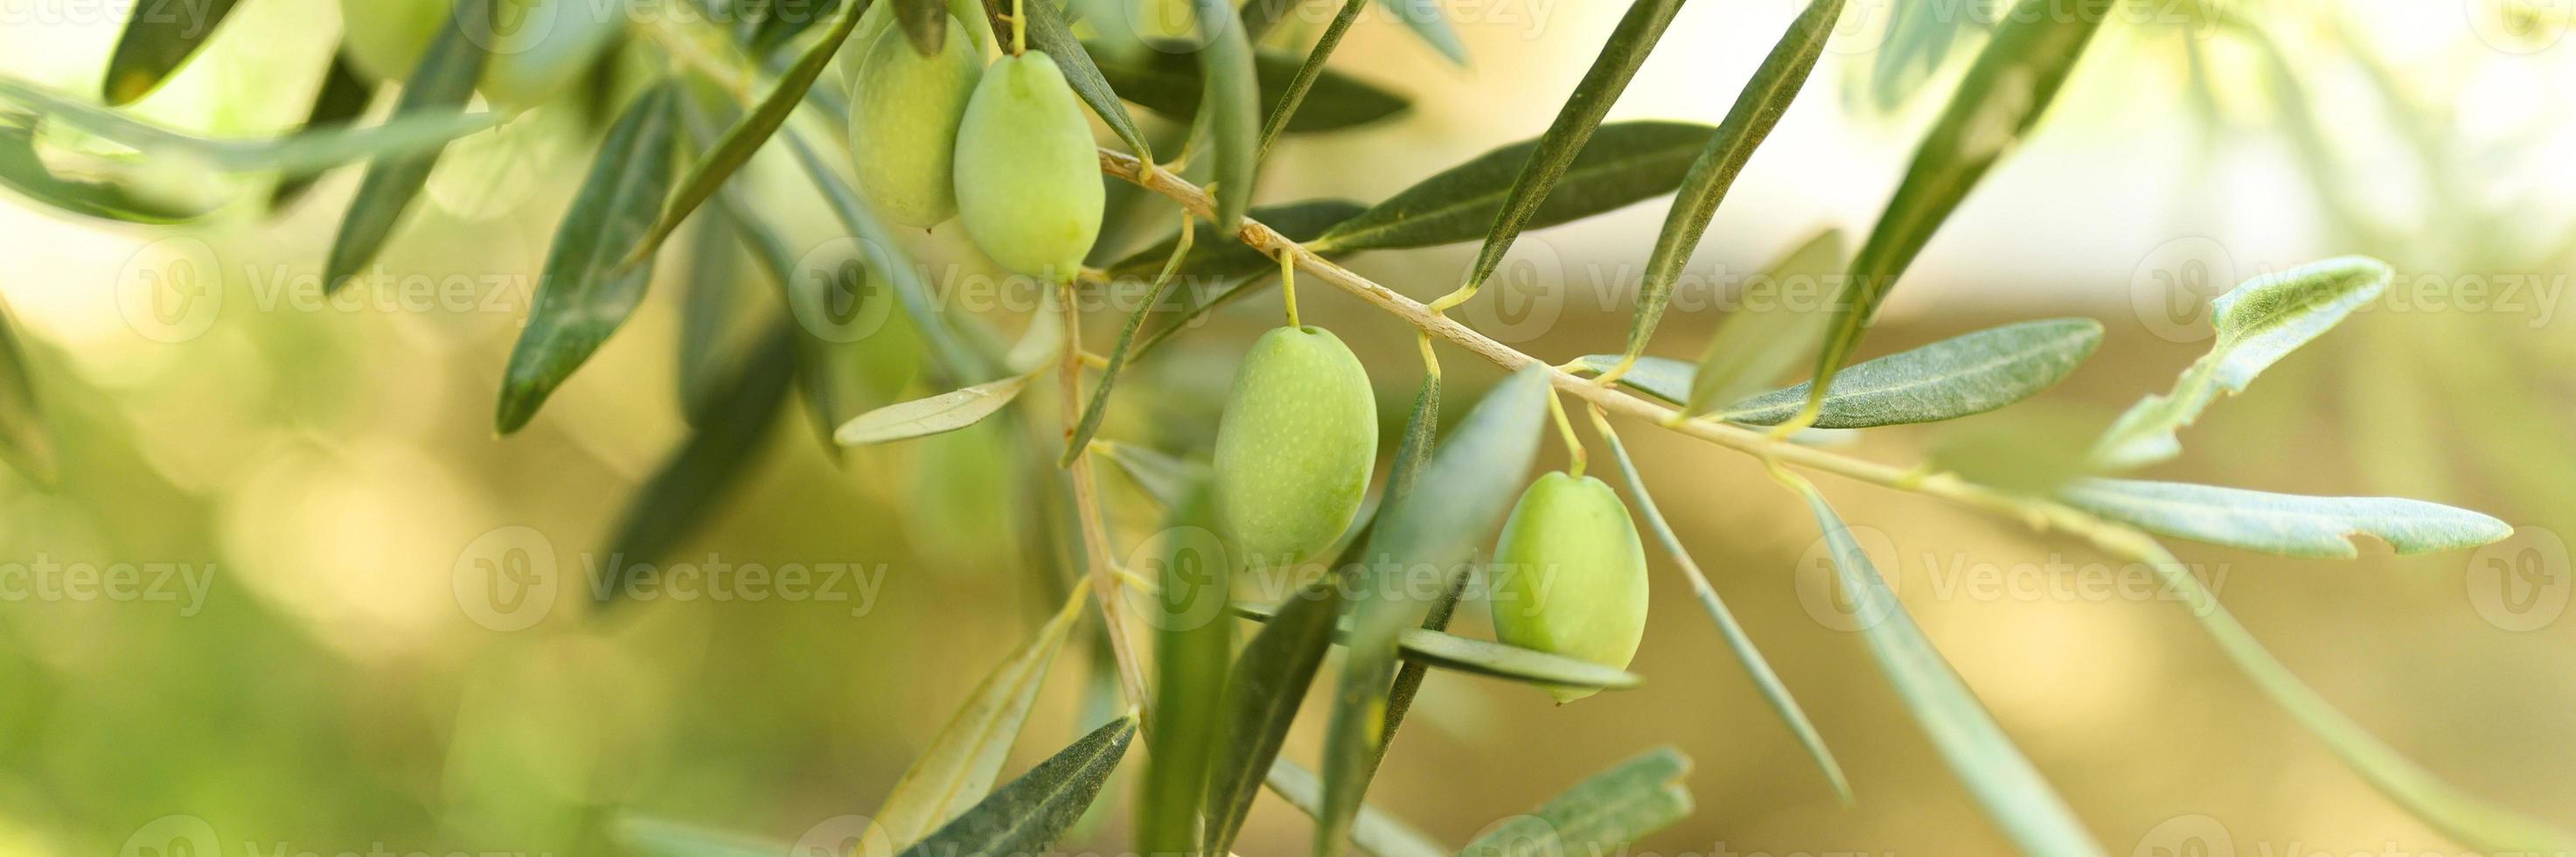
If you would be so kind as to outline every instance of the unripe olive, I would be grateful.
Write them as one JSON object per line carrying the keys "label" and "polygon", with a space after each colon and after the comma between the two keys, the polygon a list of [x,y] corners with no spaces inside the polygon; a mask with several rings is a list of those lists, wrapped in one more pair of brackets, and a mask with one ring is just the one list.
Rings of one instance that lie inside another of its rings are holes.
{"label": "unripe olive", "polygon": [[[872,2],[863,12],[842,52],[836,59],[841,68],[845,84],[854,92],[860,65],[880,35],[893,27],[892,2]],[[973,53],[979,65],[991,46],[991,29],[986,12],[979,0],[948,0],[952,31],[962,26],[974,49]]]}
{"label": "unripe olive", "polygon": [[[1506,522],[1494,554],[1493,625],[1501,642],[1624,669],[1640,646],[1648,608],[1648,587],[1644,551],[1632,518],[1612,489],[1599,479],[1552,472],[1542,476],[1525,491]],[[1562,703],[1594,695],[1596,688],[1549,687],[1549,693]]]}
{"label": "unripe olive", "polygon": [[582,75],[628,21],[625,0],[494,0],[493,14],[495,34],[480,89],[493,103],[514,109],[536,106]]}
{"label": "unripe olive", "polygon": [[1071,279],[1097,237],[1103,214],[1104,191],[1093,138],[1083,110],[1055,62],[1040,51],[995,60],[977,85],[959,129],[955,157],[955,186],[960,217],[971,239],[993,261],[1010,271],[1051,280]]}
{"label": "unripe olive", "polygon": [[449,17],[452,6],[451,0],[338,0],[343,23],[343,43],[349,59],[359,72],[381,80],[406,80]]}
{"label": "unripe olive", "polygon": [[1369,482],[1377,445],[1378,423],[1374,395],[1363,365],[1335,335],[1316,327],[1281,327],[1258,338],[1238,370],[1219,425],[1214,454],[1214,482],[1219,514],[1238,548],[1254,564],[1283,566],[1307,559],[1332,544],[1353,521]]}
{"label": "unripe olive", "polygon": [[983,66],[961,24],[951,19],[940,53],[924,58],[901,32],[888,27],[865,55],[852,96],[850,143],[861,188],[885,215],[905,225],[927,228],[955,216],[957,209],[953,165],[959,126]]}

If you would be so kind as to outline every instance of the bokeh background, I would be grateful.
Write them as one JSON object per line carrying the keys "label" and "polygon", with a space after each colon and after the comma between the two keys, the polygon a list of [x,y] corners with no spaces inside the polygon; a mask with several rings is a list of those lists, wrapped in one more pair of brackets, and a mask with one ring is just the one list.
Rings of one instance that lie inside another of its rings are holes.
{"label": "bokeh background", "polygon": [[[838,815],[867,812],[985,670],[1056,605],[1016,543],[1031,521],[1011,501],[1012,425],[833,455],[805,418],[778,418],[732,491],[661,563],[814,568],[808,597],[664,593],[600,613],[585,597],[623,504],[686,438],[676,353],[684,263],[666,264],[647,304],[519,435],[493,437],[490,404],[549,238],[594,145],[576,104],[554,104],[455,146],[379,266],[396,281],[447,284],[443,299],[380,288],[322,302],[318,269],[355,177],[344,171],[279,218],[244,209],[187,228],[141,229],[0,204],[0,291],[24,328],[62,472],[50,488],[0,474],[0,575],[133,563],[141,593],[19,596],[0,604],[0,855],[130,854],[155,824],[204,824],[230,852],[620,854],[606,826],[630,811],[789,839]],[[2576,626],[2564,536],[2576,532],[2575,323],[2559,316],[2576,241],[2571,8],[2555,0],[2154,0],[2107,27],[2039,134],[1967,200],[1891,300],[1865,357],[2006,320],[2082,314],[2107,326],[2100,353],[2056,391],[2018,412],[1856,438],[1855,454],[1902,463],[2014,420],[2097,420],[2156,390],[2201,350],[2206,299],[2251,275],[2342,252],[2384,257],[2402,271],[2387,297],[2212,411],[2157,477],[2305,493],[2410,496],[2483,510],[2518,525],[2515,539],[2475,553],[2310,562],[2177,543],[2242,620],[2303,677],[2387,742],[2469,790],[2562,826],[2576,826]],[[1663,507],[1850,771],[1859,803],[1842,807],[1756,693],[1661,555],[1640,688],[1558,708],[1532,687],[1434,672],[1372,796],[1449,845],[1659,742],[1690,753],[1697,814],[1631,849],[1654,854],[1989,853],[2005,848],[1887,689],[1856,637],[1818,618],[1813,522],[1743,457],[1628,425]],[[2241,679],[2175,603],[2071,593],[2050,581],[2131,574],[2069,540],[1872,486],[1825,481],[1927,632],[2110,850],[2169,854],[2194,834],[2240,853],[2461,853],[2371,790]],[[1465,0],[1450,5],[1473,61],[1452,66],[1380,12],[1358,25],[1334,65],[1413,99],[1401,121],[1283,144],[1263,196],[1375,199],[1496,145],[1537,135],[1614,23],[1620,3]],[[1854,0],[1813,82],[1720,211],[1693,271],[1750,271],[1824,226],[1864,233],[1985,30],[1970,2],[1932,50],[1889,34],[1901,0]],[[1601,291],[1642,266],[1663,206],[1651,203],[1522,238],[1507,282],[1459,315],[1551,360],[1616,349],[1627,308]],[[136,112],[210,135],[276,134],[299,119],[336,31],[329,0],[250,0],[205,55]],[[1612,116],[1714,122],[1801,3],[1753,0],[1690,5]],[[1187,453],[1207,440],[1235,354],[1277,311],[1249,300],[1137,366],[1103,437]],[[0,1],[0,74],[93,92],[125,7],[103,0]],[[1392,428],[1416,378],[1409,330],[1345,296],[1310,286],[1303,307],[1373,365]],[[1102,715],[1099,661],[1079,646],[1061,658],[1009,770],[1041,758]],[[1419,298],[1448,291],[1473,256],[1462,246],[1355,258],[1353,267]],[[1308,821],[1265,795],[1242,844],[1248,855],[1304,849]],[[492,601],[493,564],[529,558],[561,585],[535,605]],[[875,403],[931,393],[893,339],[872,353]],[[804,249],[833,239],[830,217],[781,179],[774,212]],[[1684,303],[1665,321],[1656,352],[1689,358],[1724,313]],[[1110,513],[1123,547],[1154,527],[1154,506],[1113,475]],[[1117,790],[1065,849],[1116,850],[1127,813]],[[922,257],[971,273],[979,265],[952,224],[912,239]],[[1466,353],[1446,351],[1455,406],[1497,374]],[[775,313],[770,289],[736,259],[738,317]],[[2212,22],[2220,11],[2265,22],[2271,48]],[[1311,760],[1320,720],[1310,709],[1287,752]],[[1010,331],[1026,305],[971,310]],[[1170,228],[1161,208],[1134,243]],[[1052,389],[1028,400],[1051,425]]]}

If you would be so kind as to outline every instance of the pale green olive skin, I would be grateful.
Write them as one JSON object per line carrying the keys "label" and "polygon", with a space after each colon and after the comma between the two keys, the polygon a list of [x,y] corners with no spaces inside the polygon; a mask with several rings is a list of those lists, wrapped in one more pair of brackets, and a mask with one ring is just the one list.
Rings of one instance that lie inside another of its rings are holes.
{"label": "pale green olive skin", "polygon": [[860,186],[877,208],[891,219],[909,226],[928,229],[957,215],[954,160],[959,126],[983,68],[963,25],[951,20],[941,52],[924,58],[901,31],[887,27],[867,53],[856,80],[850,124],[850,143]]}
{"label": "pale green olive skin", "polygon": [[1214,486],[1218,512],[1237,548],[1255,566],[1281,567],[1310,559],[1336,541],[1352,523],[1369,484],[1379,438],[1375,398],[1363,365],[1337,337],[1323,329],[1281,327],[1258,338],[1238,370],[1219,425],[1214,454]]}
{"label": "pale green olive skin", "polygon": [[960,220],[975,244],[995,263],[1012,272],[1051,281],[1071,280],[1097,237],[1103,214],[1104,191],[1094,140],[1080,104],[1054,61],[1038,50],[1002,57],[986,69],[971,99],[959,130],[955,155],[955,184]]}
{"label": "pale green olive skin", "polygon": [[488,47],[491,53],[479,89],[495,104],[510,109],[523,109],[539,105],[582,76],[627,23],[628,11],[623,0],[495,0],[496,29],[502,30]]}
{"label": "pale green olive skin", "polygon": [[[880,35],[892,27],[891,2],[872,2],[862,13],[842,51],[836,59],[841,68],[843,80],[847,89],[854,91],[861,63]],[[953,29],[962,28],[969,39],[979,66],[992,47],[991,28],[985,11],[979,0],[948,0]]]}
{"label": "pale green olive skin", "polygon": [[398,81],[408,79],[448,18],[453,4],[447,0],[338,0],[343,23],[343,42],[347,56],[359,72],[379,80]]}
{"label": "pale green olive skin", "polygon": [[[1534,481],[1514,507],[1494,552],[1493,624],[1499,641],[1624,670],[1641,644],[1649,602],[1645,555],[1634,521],[1611,487],[1598,479],[1551,472]],[[1551,686],[1547,690],[1560,704],[1591,696],[1598,689]]]}

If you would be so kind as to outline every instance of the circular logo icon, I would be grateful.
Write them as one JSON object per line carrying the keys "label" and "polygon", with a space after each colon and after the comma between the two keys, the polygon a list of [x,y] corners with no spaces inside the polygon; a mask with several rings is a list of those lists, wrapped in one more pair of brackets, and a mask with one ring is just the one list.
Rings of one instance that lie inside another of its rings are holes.
{"label": "circular logo icon", "polygon": [[457,558],[452,570],[452,586],[458,606],[477,624],[494,631],[515,632],[538,624],[554,611],[562,585],[555,548],[545,534],[529,526],[506,526],[487,532],[470,543]]}
{"label": "circular logo icon", "polygon": [[198,816],[173,814],[152,820],[131,834],[119,850],[118,857],[219,857],[221,848],[216,832],[208,822]]}
{"label": "circular logo icon", "polygon": [[2171,240],[2151,250],[2131,272],[2130,291],[2135,317],[2153,334],[2172,343],[2200,342],[2215,335],[2214,325],[2208,324],[2209,304],[2240,280],[2235,259],[2225,245],[2208,236],[2188,236]]}
{"label": "circular logo icon", "polygon": [[558,19],[564,16],[599,13],[600,5],[589,0],[493,0],[493,2],[464,4],[457,19],[467,40],[495,55],[510,55],[523,53],[539,48],[558,24]]}
{"label": "circular logo icon", "polygon": [[1157,630],[1194,630],[1220,618],[1230,598],[1234,565],[1228,543],[1216,533],[1200,526],[1169,527],[1143,542],[1131,556],[1128,566],[1140,575],[1159,584],[1159,592],[1146,592],[1144,587],[1126,587],[1131,609]]}
{"label": "circular logo icon", "polygon": [[2215,818],[2207,815],[2194,814],[2174,817],[2161,822],[2143,834],[2132,851],[2132,857],[2234,857],[2236,851],[2230,831]]}
{"label": "circular logo icon", "polygon": [[2518,55],[2535,54],[2555,46],[2563,39],[2572,22],[2576,22],[2576,0],[2492,0],[2462,4],[2471,29],[2480,42],[2499,52]]}
{"label": "circular logo icon", "polygon": [[2553,623],[2567,607],[2571,592],[2570,557],[2566,542],[2552,530],[2538,527],[2520,527],[2513,538],[2483,547],[2470,556],[2466,577],[2469,600],[2482,618],[2500,629],[2516,632],[2534,631]]}
{"label": "circular logo icon", "polygon": [[210,329],[219,315],[223,299],[223,280],[220,258],[210,244],[196,238],[176,237],[157,240],[138,249],[122,268],[113,289],[119,312],[129,327],[145,338],[164,343],[177,343],[195,339]]}
{"label": "circular logo icon", "polygon": [[1508,345],[1529,342],[1552,329],[1562,314],[1568,288],[1563,264],[1555,248],[1547,242],[1523,236],[1480,289],[1478,296],[1463,306],[1468,322],[1483,334]]}
{"label": "circular logo icon", "polygon": [[1470,841],[1474,844],[1461,853],[1460,857],[1565,857],[1559,831],[1553,823],[1539,815],[1519,814],[1502,818],[1486,826]]}
{"label": "circular logo icon", "polygon": [[[1820,536],[1801,554],[1792,577],[1801,607],[1818,623],[1838,631],[1856,631],[1873,627],[1901,607],[1896,597],[1900,576],[1882,573],[1874,576],[1884,581],[1883,586],[1866,586],[1856,593],[1841,585],[1841,566],[1844,561],[1867,562],[1873,568],[1883,567],[1869,560],[1869,556],[1897,556],[1895,544],[1884,531],[1866,525],[1846,528],[1854,548],[1863,554],[1856,557],[1837,557],[1833,540]],[[1866,575],[1865,571],[1855,568],[1854,574]]]}
{"label": "circular logo icon", "polygon": [[826,819],[810,827],[792,844],[787,857],[891,857],[895,852],[885,833],[866,816],[847,814]]}
{"label": "circular logo icon", "polygon": [[897,262],[895,257],[879,248],[855,238],[843,237],[830,240],[801,256],[786,288],[792,315],[808,333],[824,341],[846,344],[861,341],[879,331],[892,311],[895,299],[882,274]]}

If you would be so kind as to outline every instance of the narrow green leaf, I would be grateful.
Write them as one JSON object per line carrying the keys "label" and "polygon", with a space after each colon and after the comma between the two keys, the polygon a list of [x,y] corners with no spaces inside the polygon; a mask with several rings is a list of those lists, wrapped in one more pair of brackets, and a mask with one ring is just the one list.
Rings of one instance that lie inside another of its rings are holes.
{"label": "narrow green leaf", "polygon": [[[1204,96],[1202,66],[1183,42],[1155,41],[1146,50],[1104,58],[1098,68],[1123,99],[1179,122],[1195,119]],[[1300,113],[1284,130],[1302,133],[1338,130],[1384,120],[1404,111],[1410,106],[1402,96],[1348,75],[1326,70],[1311,84],[1316,110]],[[1277,104],[1291,88],[1302,68],[1297,57],[1274,51],[1255,51],[1254,58],[1260,104]]]}
{"label": "narrow green leaf", "polygon": [[690,235],[688,270],[684,281],[677,360],[677,391],[684,418],[693,425],[708,416],[721,390],[717,386],[724,367],[726,349],[722,346],[739,313],[734,287],[743,274],[738,263],[737,243],[746,243],[735,224],[734,211],[725,208],[724,217],[705,219]]}
{"label": "narrow green leaf", "polygon": [[1062,607],[1045,625],[990,672],[886,795],[871,820],[889,847],[907,847],[957,818],[990,791],[1033,706],[1053,662],[1089,600],[1089,588],[1078,586]]}
{"label": "narrow green leaf", "polygon": [[[1642,354],[1670,300],[1672,289],[1738,174],[1802,90],[1837,21],[1844,0],[1812,0],[1774,46],[1742,90],[1720,126],[1687,174],[1669,211],[1643,277],[1624,354],[1631,356]],[[1841,238],[1833,232],[1834,261],[1841,261]]]}
{"label": "narrow green leaf", "polygon": [[1422,40],[1455,64],[1463,66],[1469,61],[1466,49],[1440,5],[1440,0],[1381,0],[1382,4]]}
{"label": "narrow green leaf", "polygon": [[762,14],[747,16],[753,28],[748,41],[749,47],[756,57],[770,55],[809,29],[836,14],[844,3],[855,0],[815,0],[808,2],[793,0],[757,0],[757,6],[762,9]]}
{"label": "narrow green leaf", "polygon": [[[325,268],[325,291],[336,291],[375,259],[413,199],[421,192],[443,148],[431,148],[419,153],[381,156],[370,162],[330,249]],[[459,113],[470,100],[489,58],[488,50],[466,35],[473,27],[488,26],[492,0],[458,0],[453,13],[404,85],[395,109],[395,116]]]}
{"label": "narrow green leaf", "polygon": [[1557,857],[1561,855],[1619,853],[1632,841],[1686,818],[1694,808],[1685,780],[1691,766],[1689,758],[1673,747],[1657,747],[1592,776],[1554,798],[1530,814],[1517,815],[1491,827],[1459,853],[1468,857]]}
{"label": "narrow green leaf", "polygon": [[[2067,318],[2021,322],[1983,330],[1854,365],[1842,373],[1813,427],[1823,428],[1859,428],[1943,421],[1995,410],[2041,393],[2067,376],[2093,352],[2102,334],[2101,324],[2088,318]],[[1810,397],[1808,383],[1735,402],[1717,412],[1722,420],[1753,425],[1775,425],[1791,419]]]}
{"label": "narrow green leaf", "polygon": [[[1539,141],[1524,141],[1504,146],[1428,178],[1329,230],[1317,239],[1313,249],[1343,251],[1410,248],[1462,242],[1486,236],[1502,210],[1523,164],[1532,160]],[[1554,189],[1520,223],[1522,229],[1547,227],[1609,211],[1673,191],[1716,129],[1702,124],[1635,120],[1604,125],[1562,171]]]}
{"label": "narrow green leaf", "polygon": [[1607,443],[1636,507],[1650,530],[1686,576],[1698,600],[1767,703],[1787,726],[1846,806],[1853,804],[1853,795],[1844,772],[1809,718],[1748,634],[1743,629],[1661,513],[1642,476],[1617,434],[1604,428],[1600,435]]}
{"label": "narrow green leaf", "polygon": [[1211,131],[1214,175],[1209,187],[1216,200],[1214,224],[1221,233],[1238,229],[1255,193],[1263,103],[1253,52],[1232,3],[1227,0],[1192,0],[1202,45],[1196,52],[1205,84],[1200,115]]}
{"label": "narrow green leaf", "polygon": [[[1758,309],[1748,304],[1729,314],[1708,343],[1690,385],[1685,416],[1698,416],[1717,406],[1761,390],[1775,382],[1796,363],[1811,356],[1830,316],[1814,307],[1783,300],[1776,306]],[[1788,293],[1794,284],[1826,277],[1844,262],[1846,250],[1841,231],[1829,228],[1773,263],[1760,281],[1775,285],[1778,292]],[[1629,356],[1644,342],[1631,336]],[[1665,285],[1666,294],[1654,299],[1659,304],[1669,299],[1669,284]],[[1640,317],[1647,311],[1641,294]]]}
{"label": "narrow green leaf", "polygon": [[238,0],[150,0],[134,5],[131,16],[112,55],[104,82],[104,100],[111,106],[123,106],[147,96],[192,56],[230,12]]}
{"label": "narrow green leaf", "polygon": [[678,157],[674,84],[664,83],[639,95],[612,127],[594,160],[591,172],[562,221],[542,272],[532,307],[501,381],[495,428],[505,436],[523,427],[553,391],[613,334],[641,302],[654,265],[619,266],[620,255],[652,227],[654,207],[668,192]]}
{"label": "narrow green leaf", "polygon": [[1476,544],[1498,525],[1535,458],[1550,389],[1547,369],[1532,365],[1517,372],[1486,395],[1451,437],[1434,451],[1411,489],[1386,506],[1368,544],[1360,589],[1377,596],[1356,606],[1354,629],[1326,737],[1324,757],[1324,815],[1319,819],[1314,851],[1321,857],[1338,855],[1368,783],[1382,739],[1386,699],[1396,667],[1398,641],[1409,631],[1417,631],[1425,606],[1401,597],[1402,576],[1424,568],[1445,572],[1470,558]]}
{"label": "narrow green leaf", "polygon": [[[1057,63],[1075,92],[1110,129],[1138,158],[1150,161],[1153,157],[1149,143],[1125,108],[1117,91],[1113,88],[1081,41],[1077,39],[1055,3],[1025,2],[1020,5],[1026,12],[1024,35],[1030,49],[1041,51]],[[998,16],[1008,16],[1013,5],[1012,0],[983,0],[989,13]]]}
{"label": "narrow green leaf", "polygon": [[[1397,655],[1405,662],[1423,664],[1430,667],[1522,683],[1622,690],[1643,686],[1643,680],[1635,674],[1577,659],[1506,644],[1417,628],[1402,629],[1398,637]],[[1278,611],[1276,607],[1238,602],[1230,608],[1238,615],[1259,621],[1270,621]],[[1349,627],[1337,631],[1334,642],[1339,645],[1349,644]]]}
{"label": "narrow green leaf", "polygon": [[771,89],[702,154],[667,198],[652,229],[623,256],[622,265],[636,265],[654,254],[687,217],[710,198],[775,135],[847,40],[866,4],[852,3],[835,18],[830,28],[777,79]]}
{"label": "narrow green leaf", "polygon": [[2159,534],[2246,549],[2299,557],[2350,558],[2359,555],[2351,537],[2366,534],[2386,542],[2400,555],[2478,547],[2510,537],[2514,529],[2503,521],[2475,512],[2418,500],[2378,497],[2352,498],[2296,495],[2181,483],[2087,478],[2060,490],[2058,499],[2100,517],[2131,524]]}
{"label": "narrow green leaf", "polygon": [[[1419,659],[1406,659],[1397,672],[1388,694],[1386,722],[1378,749],[1381,765],[1385,754],[1427,676],[1430,665]],[[1456,608],[1464,594],[1466,584],[1474,577],[1474,568],[1470,563],[1455,568],[1442,595],[1431,605],[1420,630],[1433,633],[1444,633],[1454,617]]]}
{"label": "narrow green leaf", "polygon": [[1882,46],[1873,57],[1868,78],[1869,93],[1875,107],[1882,112],[1894,112],[1937,71],[1961,31],[1969,24],[1965,4],[1919,3],[1893,3]]}
{"label": "narrow green leaf", "polygon": [[[364,103],[351,108],[350,121],[302,129],[283,136],[256,138],[209,138],[181,132],[42,87],[0,76],[0,102],[16,106],[18,110],[135,150],[142,157],[173,159],[221,172],[275,171],[292,175],[308,174],[367,159],[432,154],[454,139],[495,127],[506,117],[494,112],[463,113],[463,98],[433,99],[412,97],[420,87],[456,87],[451,76],[464,70],[451,67],[429,68],[426,60],[423,69],[437,79],[413,81],[392,117],[373,126],[353,124]],[[468,39],[455,49],[474,47]]]}
{"label": "narrow green leaf", "polygon": [[1634,0],[1587,71],[1530,152],[1491,223],[1465,285],[1469,290],[1480,286],[1497,269],[1510,248],[1581,154],[1600,123],[1649,54],[1682,5],[1682,0]]}
{"label": "narrow green leaf", "polygon": [[835,440],[844,445],[874,444],[938,434],[965,428],[993,414],[1014,400],[1039,373],[1032,372],[881,408],[863,414],[842,425],[835,433]]}
{"label": "narrow green leaf", "polygon": [[[371,82],[358,73],[343,54],[335,52],[311,107],[305,125],[306,129],[340,125],[357,121],[365,113],[374,92]],[[290,205],[317,183],[320,177],[318,172],[284,177],[272,191],[268,205],[273,212]]]}
{"label": "narrow green leaf", "polygon": [[[1647,356],[1639,358],[1617,382],[1621,385],[1677,406],[1684,403],[1695,380],[1697,369],[1692,363],[1676,359]],[[1569,371],[1585,372],[1597,375],[1611,370],[1622,362],[1622,356],[1617,354],[1596,354],[1579,357],[1569,366]]]}
{"label": "narrow green leaf", "polygon": [[617,820],[616,837],[647,857],[778,857],[795,854],[795,845],[749,835],[641,816],[628,816]]}
{"label": "narrow green leaf", "polygon": [[895,20],[917,51],[926,56],[937,54],[944,42],[949,16],[948,3],[943,0],[891,0]]}
{"label": "narrow green leaf", "polygon": [[2148,396],[2124,413],[2095,445],[2095,466],[2108,470],[2138,467],[2172,458],[2181,451],[2176,431],[2191,424],[2220,395],[2242,392],[2253,379],[2273,363],[2338,324],[2355,309],[2377,298],[2395,274],[2384,262],[2347,255],[2250,279],[2213,301],[2209,318],[2217,333],[2210,350],[2186,369],[2169,394]]}
{"label": "narrow green leaf", "polygon": [[1819,354],[1815,399],[1830,391],[1837,372],[1854,352],[1871,316],[1940,226],[1982,178],[2003,157],[2031,134],[2104,20],[2111,12],[2116,0],[2020,0],[1977,59],[1942,114],[1920,144],[1903,180],[1852,264],[1833,325]]}
{"label": "narrow green leaf", "polygon": [[58,466],[53,433],[42,417],[21,334],[12,314],[4,304],[0,304],[0,459],[32,482],[51,485],[55,478]]}
{"label": "narrow green leaf", "polygon": [[965,342],[935,304],[921,270],[912,263],[887,227],[867,207],[850,184],[799,134],[791,129],[781,135],[796,160],[843,225],[863,245],[867,269],[883,277],[918,333],[927,341],[941,380],[960,384],[969,379],[989,379],[1004,371],[995,359]]}
{"label": "narrow green leaf", "polygon": [[[1351,827],[1350,841],[1375,857],[1446,857],[1450,851],[1416,828],[1373,804],[1363,803]],[[1322,784],[1314,773],[1284,758],[1274,760],[1265,774],[1264,785],[1290,805],[1313,818],[1321,818]]]}
{"label": "narrow green leaf", "polygon": [[112,177],[63,176],[49,167],[39,148],[38,136],[42,117],[0,108],[0,183],[31,201],[63,212],[115,221],[145,224],[174,224],[198,219],[213,213],[214,209],[168,201],[128,187]]}
{"label": "narrow green leaf", "polygon": [[954,821],[904,851],[898,857],[957,857],[961,855],[1025,855],[1046,853],[1057,837],[1087,809],[1123,756],[1135,732],[1134,720],[1123,716],[1093,731],[1015,780],[1001,787]]}
{"label": "narrow green leaf", "polygon": [[1145,854],[1192,854],[1201,846],[1202,803],[1211,792],[1211,763],[1218,753],[1217,741],[1228,723],[1224,706],[1234,631],[1223,613],[1238,566],[1233,548],[1217,535],[1213,493],[1202,486],[1159,534],[1146,567],[1135,570],[1159,581],[1158,596],[1143,612],[1155,630],[1155,676],[1148,759],[1137,804],[1136,850]]}
{"label": "narrow green leaf", "polygon": [[1221,710],[1227,718],[1216,747],[1204,803],[1204,855],[1228,855],[1250,810],[1264,774],[1269,771],[1337,629],[1336,620],[1343,606],[1343,591],[1330,576],[1295,593],[1243,650],[1229,675]]}
{"label": "narrow green leaf", "polygon": [[1210,466],[1204,462],[1184,460],[1145,446],[1101,440],[1093,443],[1093,448],[1105,455],[1145,493],[1167,512],[1177,508],[1185,501],[1188,488],[1206,478]]}
{"label": "narrow green leaf", "polygon": [[[1119,377],[1131,356],[1137,333],[1147,318],[1159,305],[1173,286],[1175,270],[1185,261],[1188,245],[1175,245],[1162,271],[1157,275],[1150,295],[1131,312],[1111,350],[1107,355],[1091,399],[1087,403],[1059,461],[1059,466],[1068,467],[1082,455],[1105,417],[1111,394]],[[1178,236],[1186,242],[1193,233],[1182,233]]]}
{"label": "narrow green leaf", "polygon": [[[1273,105],[1263,124],[1258,149],[1264,158],[1280,134],[1298,127],[1303,105],[1308,97],[1328,75],[1327,62],[1366,4],[1368,0],[1344,0],[1341,8],[1327,26],[1282,91],[1272,94],[1265,85],[1264,102]],[[1353,102],[1360,100],[1349,94],[1328,92],[1323,101],[1323,109],[1337,113],[1349,110]],[[1395,108],[1401,110],[1404,104],[1398,99]],[[1316,121],[1310,118],[1306,124],[1312,125]],[[1264,72],[1265,84],[1270,76]],[[1260,5],[1257,1],[1246,5]]]}
{"label": "narrow green leaf", "polygon": [[2034,854],[2100,854],[2104,852],[2053,789],[2011,741],[1972,692],[1917,627],[1841,519],[1813,487],[1800,482],[1794,484],[1804,495],[1830,550],[1839,587],[1854,608],[1851,616],[1872,655],[1911,716],[1921,725],[1942,757],[1987,815],[2022,852]]}
{"label": "narrow green leaf", "polygon": [[722,386],[728,392],[713,411],[711,419],[696,427],[680,449],[662,464],[627,503],[606,547],[596,555],[607,558],[610,573],[593,595],[605,603],[625,591],[629,576],[649,568],[698,527],[713,509],[722,508],[739,477],[757,453],[789,390],[793,375],[793,324],[782,320],[771,327],[744,357],[736,374]]}

